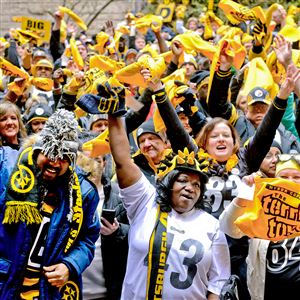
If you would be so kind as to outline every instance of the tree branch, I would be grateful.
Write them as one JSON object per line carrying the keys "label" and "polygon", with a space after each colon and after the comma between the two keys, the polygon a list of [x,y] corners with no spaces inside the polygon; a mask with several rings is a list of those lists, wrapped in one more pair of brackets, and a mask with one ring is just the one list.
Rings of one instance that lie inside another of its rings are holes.
{"label": "tree branch", "polygon": [[110,1],[106,1],[108,2],[102,6],[93,16],[89,22],[87,24],[88,29],[90,26],[94,21],[101,13],[106,7],[114,1],[115,0],[108,0]]}

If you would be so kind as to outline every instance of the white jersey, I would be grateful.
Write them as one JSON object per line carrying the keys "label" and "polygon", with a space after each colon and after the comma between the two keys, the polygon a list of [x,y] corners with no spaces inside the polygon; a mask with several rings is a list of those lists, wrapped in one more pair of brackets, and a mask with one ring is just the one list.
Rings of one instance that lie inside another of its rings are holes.
{"label": "white jersey", "polygon": [[[167,258],[164,278],[163,293],[163,299],[186,299],[190,300],[195,299],[199,300],[203,299],[207,299],[207,291],[219,294],[223,285],[230,275],[230,265],[229,252],[225,236],[219,229],[219,224],[218,220],[202,210],[194,209],[186,213],[180,214],[173,210],[168,214],[167,233]],[[150,237],[156,222],[157,205],[155,202],[155,189],[143,175],[139,181],[133,185],[120,191],[121,196],[131,224],[129,234],[129,250],[126,274],[123,285],[122,295],[121,299],[125,300],[146,299],[147,273],[147,259]]]}
{"label": "white jersey", "polygon": [[212,215],[218,219],[220,215],[224,210],[237,195],[239,187],[242,181],[239,176],[239,170],[236,168],[234,168],[231,173],[228,177],[213,176],[209,177],[209,181],[206,185],[206,189],[205,196],[210,202],[212,206]]}

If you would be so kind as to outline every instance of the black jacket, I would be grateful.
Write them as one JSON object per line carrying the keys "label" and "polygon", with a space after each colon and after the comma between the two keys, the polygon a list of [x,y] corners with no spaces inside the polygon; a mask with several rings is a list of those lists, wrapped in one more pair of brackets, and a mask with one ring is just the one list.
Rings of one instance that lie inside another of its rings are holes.
{"label": "black jacket", "polygon": [[103,176],[102,181],[105,198],[103,208],[112,209],[116,209],[116,217],[121,227],[111,235],[101,235],[101,248],[103,264],[103,268],[105,283],[107,290],[107,296],[109,300],[115,300],[120,299],[123,281],[125,276],[128,250],[128,238],[129,224],[126,211],[119,197],[119,189],[118,184],[110,181],[111,180]]}
{"label": "black jacket", "polygon": [[[59,59],[61,58],[65,49],[64,45],[60,42],[60,30],[53,30],[51,31],[50,44],[50,52],[53,58],[54,63],[55,62]],[[56,66],[55,69],[56,69],[60,66]]]}

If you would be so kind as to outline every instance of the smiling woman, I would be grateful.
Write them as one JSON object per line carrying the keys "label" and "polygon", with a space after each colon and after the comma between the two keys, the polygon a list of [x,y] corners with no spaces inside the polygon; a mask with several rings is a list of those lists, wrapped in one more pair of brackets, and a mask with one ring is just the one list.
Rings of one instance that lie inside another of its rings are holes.
{"label": "smiling woman", "polygon": [[9,146],[14,149],[19,149],[21,140],[26,137],[26,130],[22,120],[19,108],[14,104],[5,100],[4,102],[0,103],[0,145],[4,145]]}
{"label": "smiling woman", "polygon": [[213,158],[219,162],[226,162],[231,156],[235,154],[239,148],[239,138],[236,132],[232,126],[225,120],[220,118],[215,118],[205,126],[202,131],[199,138],[199,143],[201,148],[206,150],[207,153]]}
{"label": "smiling woman", "polygon": [[[227,203],[235,197],[236,189],[240,181],[239,176],[239,170],[237,167],[238,161],[238,157],[237,155],[240,147],[239,142],[239,137],[235,129],[228,121],[221,118],[214,118],[203,127],[196,141],[200,148],[199,159],[205,160],[207,165],[207,173],[209,177],[209,181],[207,185],[206,197],[210,202],[212,206],[212,214],[218,218],[220,214],[224,209]],[[225,187],[230,187],[229,189]]]}
{"label": "smiling woman", "polygon": [[[241,178],[244,174],[248,174],[259,169],[261,163],[268,152],[274,138],[276,129],[281,119],[275,115],[273,105],[266,115],[257,131],[246,146],[240,148],[239,143],[239,137],[236,130],[227,120],[217,117],[208,122],[202,129],[197,139],[197,143],[200,148],[198,155],[200,160],[206,165],[206,173],[209,178],[206,188],[205,197],[212,207],[212,215],[218,218],[224,210],[233,200],[237,195],[238,190],[241,185]],[[245,260],[248,253],[248,237],[243,237],[240,239],[236,239],[226,236],[230,247],[231,263],[231,273],[239,276],[243,287],[242,298],[246,300],[250,299],[246,287],[246,264]]]}

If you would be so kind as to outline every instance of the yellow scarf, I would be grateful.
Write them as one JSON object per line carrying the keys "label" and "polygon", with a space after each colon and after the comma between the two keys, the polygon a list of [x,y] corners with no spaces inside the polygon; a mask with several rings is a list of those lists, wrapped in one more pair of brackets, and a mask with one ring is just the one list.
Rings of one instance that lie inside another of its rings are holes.
{"label": "yellow scarf", "polygon": [[[205,150],[201,148],[198,153],[197,155],[198,159],[202,166],[205,166],[203,171],[206,172],[210,170],[208,169],[212,169],[216,166],[221,164],[215,159],[210,156]],[[231,172],[234,167],[236,167],[236,166],[238,162],[238,158],[236,154],[232,154],[230,158],[227,161],[225,165],[225,170],[229,173]]]}

